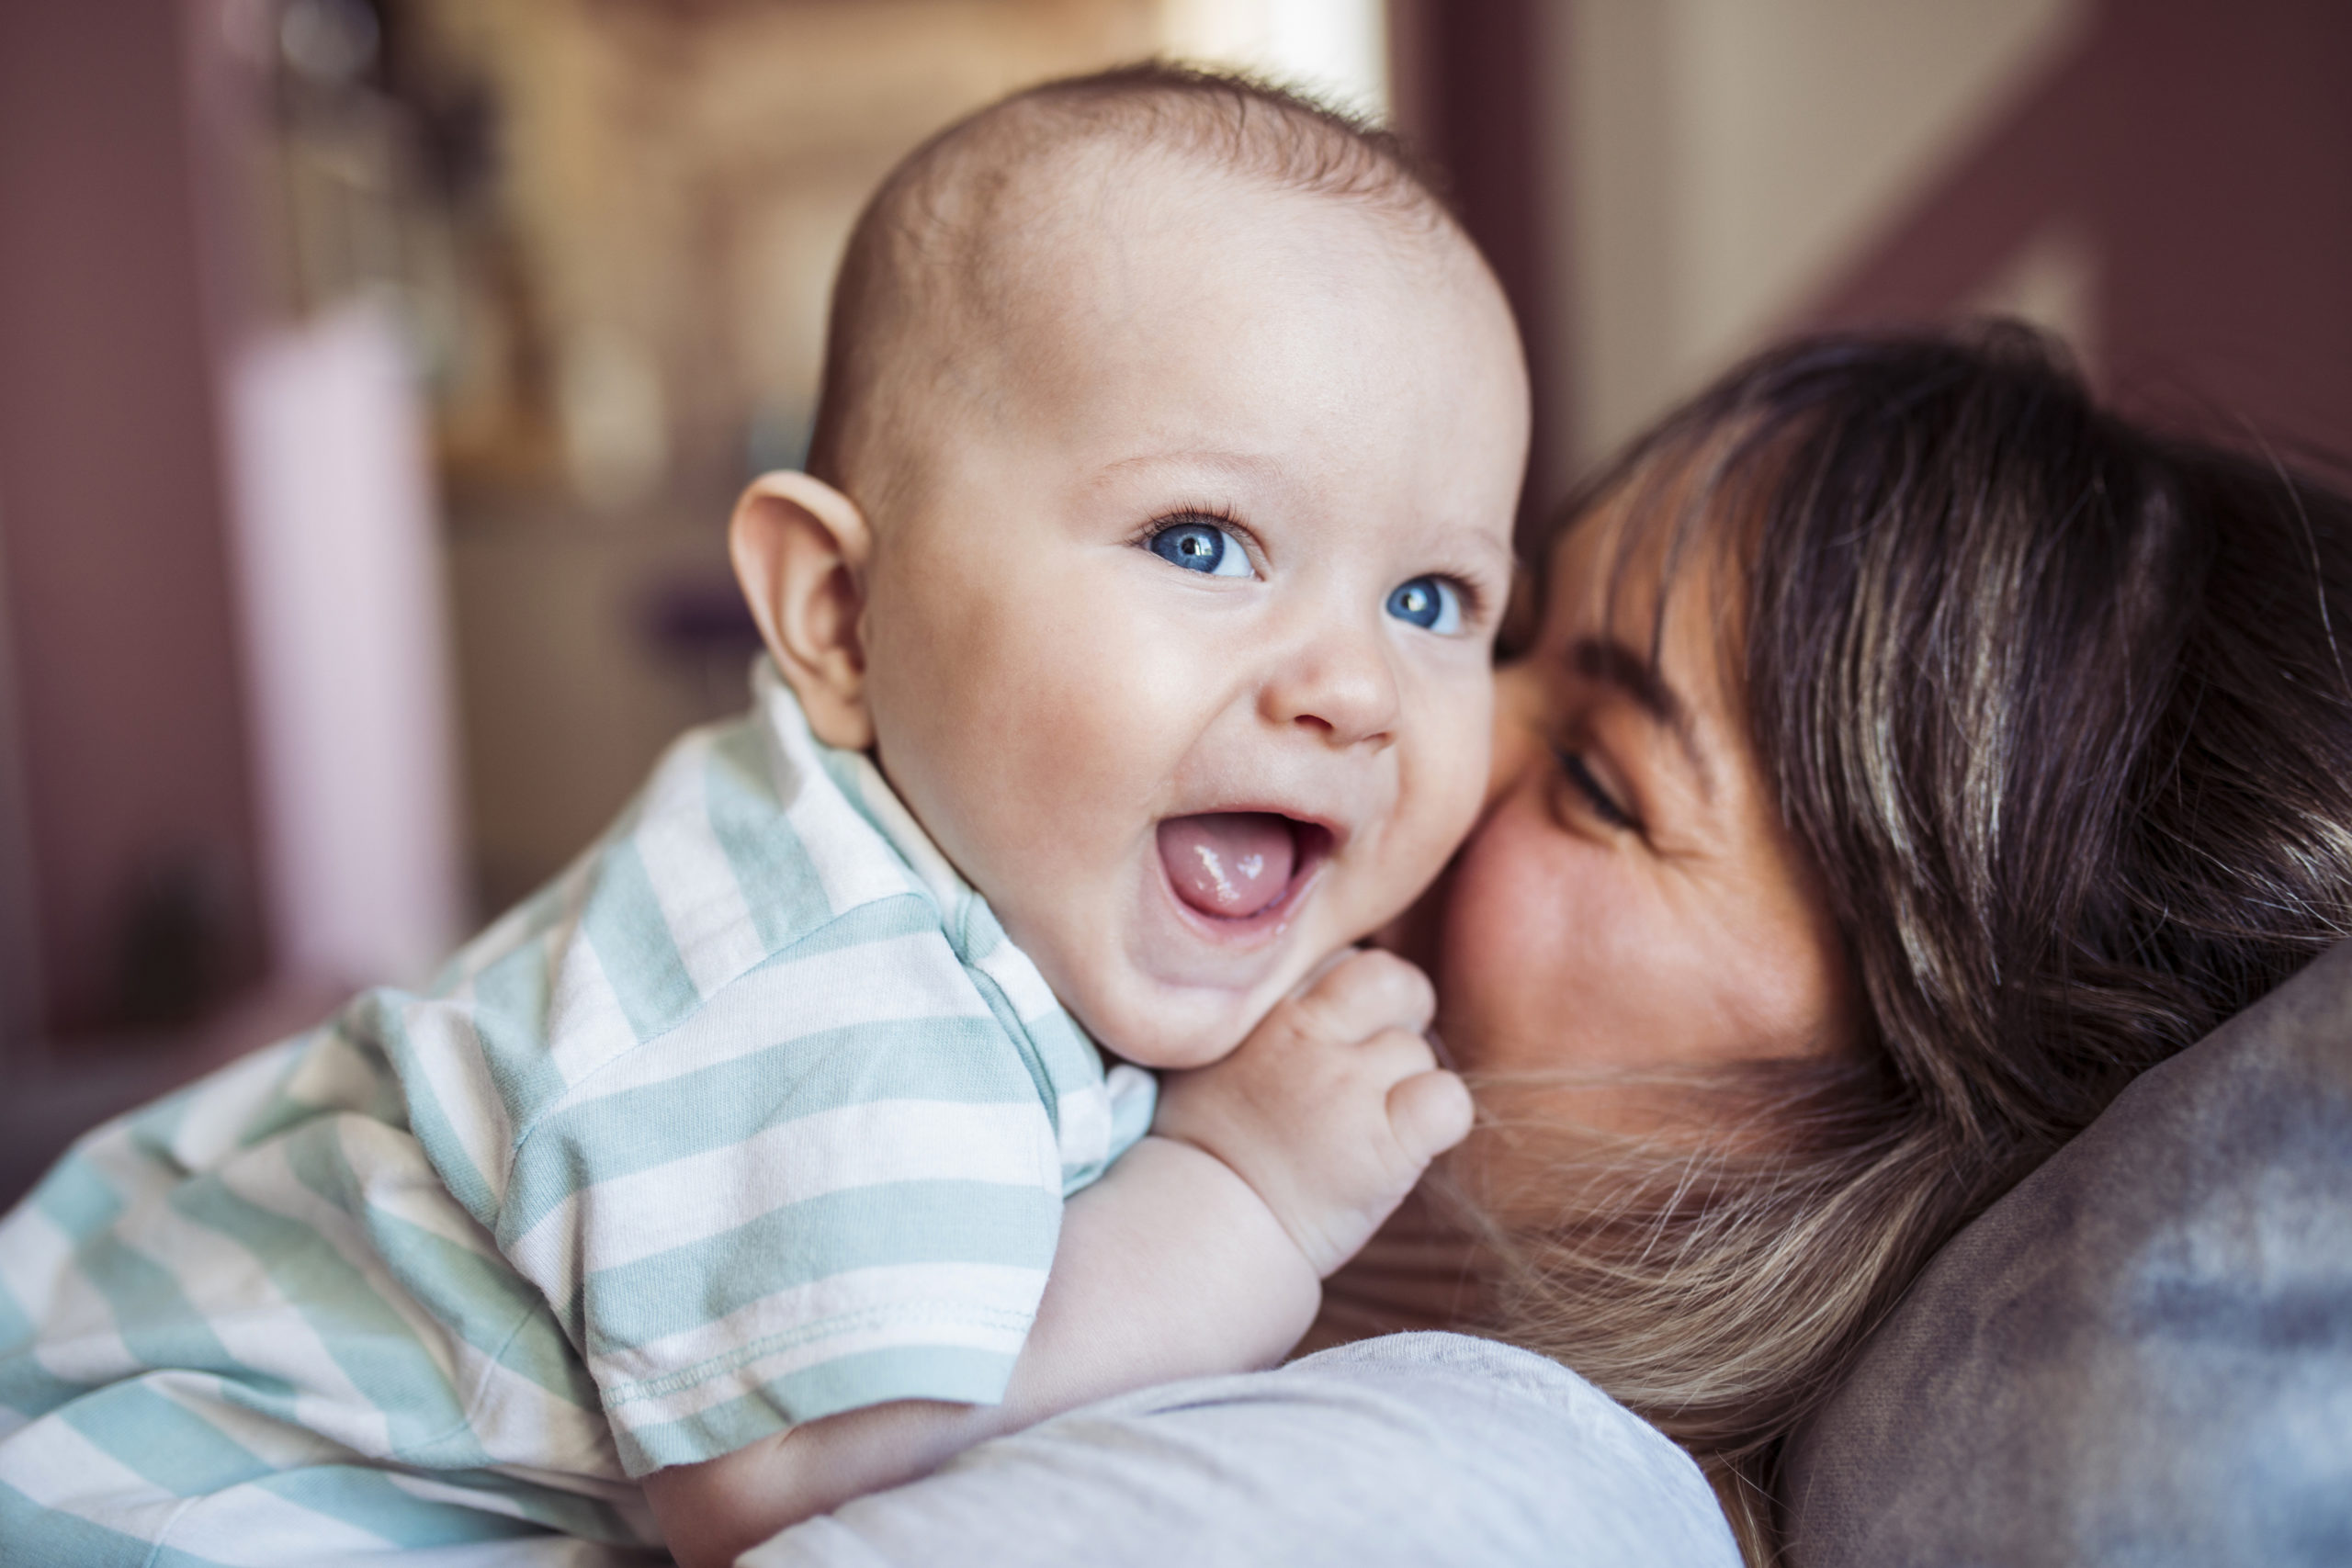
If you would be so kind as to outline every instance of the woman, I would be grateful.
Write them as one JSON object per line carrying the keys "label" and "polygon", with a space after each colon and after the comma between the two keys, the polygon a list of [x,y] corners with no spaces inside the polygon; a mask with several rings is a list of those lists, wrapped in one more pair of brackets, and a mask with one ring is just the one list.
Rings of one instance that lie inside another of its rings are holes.
{"label": "woman", "polygon": [[[1973,338],[1818,338],[1775,350],[1736,371],[1645,436],[1572,506],[1543,584],[1541,628],[1506,671],[1490,809],[1425,909],[1442,1036],[1477,1089],[1484,1116],[1451,1174],[1497,1265],[1469,1320],[1567,1364],[1681,1443],[1702,1461],[1752,1562],[1769,1558],[1781,1441],[1834,1386],[1858,1344],[1940,1243],[2097,1115],[2128,1081],[2263,995],[2352,925],[2352,688],[2335,627],[2352,625],[2352,504],[2271,465],[2143,431],[2099,412],[2033,334],[1999,327]],[[1470,1519],[1645,1485],[1660,1516],[1682,1505],[1607,1440],[1610,1486],[1506,1470],[1536,1428],[1497,1399],[1451,1426],[1434,1400],[1248,1445],[1306,1405],[1356,1396],[1293,1374],[1286,1371],[1067,1418],[941,1477],[779,1539],[766,1562],[898,1562],[935,1508],[969,1534],[1026,1485],[1091,1496],[1151,1475],[1163,1542],[1069,1558],[1151,1563],[1310,1522],[1346,1536],[1354,1562],[1421,1560],[1423,1546],[1384,1547],[1435,1511]],[[1454,1281],[1398,1241],[1334,1284],[1329,1317],[1355,1329],[1405,1325]],[[1385,1461],[1351,1433],[1419,1432],[1427,1463]],[[1118,1477],[1099,1473],[1120,1443],[1151,1457]],[[1463,1376],[1525,1381],[1505,1361]]]}
{"label": "woman", "polygon": [[2352,626],[2352,505],[2271,464],[2147,433],[2097,410],[2038,338],[2007,327],[1970,341],[1831,338],[1793,344],[1737,370],[1644,438],[1590,489],[1554,556],[1542,635],[1510,671],[1494,807],[1453,872],[1436,964],[1445,1036],[1480,1078],[1491,1122],[1462,1163],[1508,1265],[1499,1309],[1505,1337],[1560,1359],[1655,1422],[1707,1462],[1752,1556],[1767,1540],[1777,1450],[1930,1252],[2100,1111],[2131,1079],[2260,997],[2352,927],[2352,686],[2335,627]]}

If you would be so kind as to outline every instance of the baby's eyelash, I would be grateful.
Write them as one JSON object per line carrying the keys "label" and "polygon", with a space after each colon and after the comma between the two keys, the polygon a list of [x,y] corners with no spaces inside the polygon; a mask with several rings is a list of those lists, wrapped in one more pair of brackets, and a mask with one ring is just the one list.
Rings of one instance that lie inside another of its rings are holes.
{"label": "baby's eyelash", "polygon": [[1236,510],[1227,502],[1183,504],[1167,509],[1157,514],[1136,530],[1135,537],[1136,543],[1147,541],[1168,527],[1190,522],[1204,522],[1227,528],[1244,537],[1254,537]]}

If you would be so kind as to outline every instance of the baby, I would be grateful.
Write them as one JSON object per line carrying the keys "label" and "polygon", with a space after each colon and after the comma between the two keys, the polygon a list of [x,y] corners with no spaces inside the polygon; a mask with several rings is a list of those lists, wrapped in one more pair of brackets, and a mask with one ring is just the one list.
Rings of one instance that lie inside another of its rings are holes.
{"label": "baby", "polygon": [[1510,522],[1528,431],[1524,378],[1510,314],[1474,248],[1382,141],[1294,99],[1227,80],[1148,67],[1033,90],[949,130],[899,167],[861,218],[839,280],[810,471],[760,479],[735,513],[732,558],[768,649],[747,721],[682,740],[614,831],[553,886],[474,942],[428,996],[371,993],[333,1024],[91,1135],[0,1232],[2,1510],[73,1542],[141,1542],[244,1563],[492,1538],[526,1562],[531,1527],[718,1563],[785,1524],[922,1472],[977,1438],[1128,1386],[1278,1359],[1312,1319],[1320,1288],[1468,1123],[1467,1096],[1422,1043],[1427,985],[1382,954],[1337,954],[1402,910],[1471,825],[1487,777],[1490,638],[1508,586]]}

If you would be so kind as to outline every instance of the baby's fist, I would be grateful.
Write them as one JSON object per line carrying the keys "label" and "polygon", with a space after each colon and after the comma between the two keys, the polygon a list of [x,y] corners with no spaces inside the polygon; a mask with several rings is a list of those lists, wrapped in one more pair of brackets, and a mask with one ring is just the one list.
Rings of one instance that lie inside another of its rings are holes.
{"label": "baby's fist", "polygon": [[1457,1076],[1439,1068],[1424,1035],[1435,1007],[1432,987],[1419,969],[1387,953],[1366,950],[1345,954],[1298,993],[1280,1003],[1234,1054],[1209,1066],[1171,1077],[1163,1089],[1155,1132],[1195,1145],[1222,1160],[1257,1192],[1319,1275],[1328,1276],[1356,1252],[1412,1188],[1430,1161],[1466,1135],[1473,1117],[1469,1095]]}

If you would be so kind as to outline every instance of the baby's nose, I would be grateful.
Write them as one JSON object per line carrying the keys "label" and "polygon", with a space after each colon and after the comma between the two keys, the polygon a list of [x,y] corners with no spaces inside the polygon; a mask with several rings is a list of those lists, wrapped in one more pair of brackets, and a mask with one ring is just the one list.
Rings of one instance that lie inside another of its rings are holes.
{"label": "baby's nose", "polygon": [[1315,639],[1282,664],[1264,686],[1262,709],[1272,722],[1305,728],[1335,746],[1387,745],[1399,719],[1400,690],[1387,652],[1375,636],[1336,632]]}

